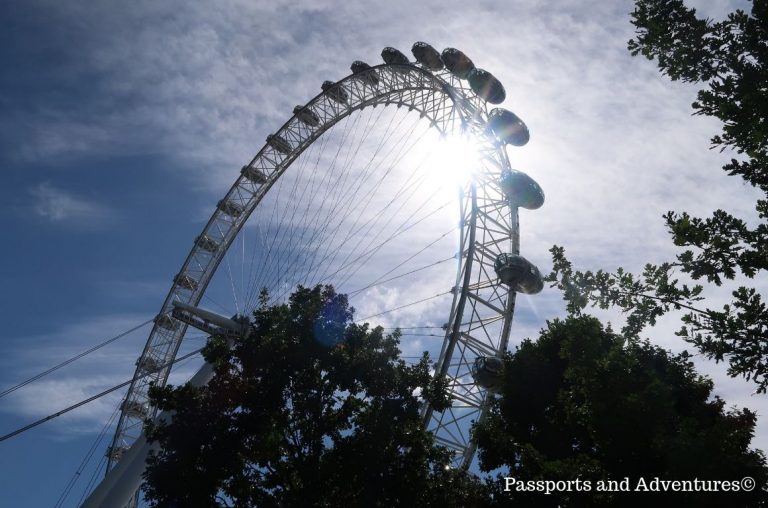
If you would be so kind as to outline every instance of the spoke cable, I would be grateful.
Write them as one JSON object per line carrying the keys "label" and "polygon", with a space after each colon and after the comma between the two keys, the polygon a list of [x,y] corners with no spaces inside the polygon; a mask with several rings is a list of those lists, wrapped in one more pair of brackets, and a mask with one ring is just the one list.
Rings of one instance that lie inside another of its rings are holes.
{"label": "spoke cable", "polygon": [[[426,131],[408,146],[404,142],[395,144],[401,146],[394,160],[375,185],[370,187],[368,192],[364,196],[356,198],[358,203],[365,203],[365,208],[356,215],[355,220],[342,242],[334,247],[332,254],[328,254],[329,247],[332,241],[326,243],[326,253],[317,266],[324,265],[324,270],[317,276],[321,281],[332,266],[337,256],[350,239],[357,238],[357,241],[341,263],[345,263],[356,251],[371,231],[385,216],[389,217],[384,226],[377,228],[378,233],[371,241],[375,241],[377,237],[381,235],[397,214],[416,192],[421,185],[411,189],[411,193],[395,212],[390,214],[383,213],[404,194],[416,172],[415,170],[411,174],[395,193],[388,203],[357,228],[358,223],[373,201],[372,196],[383,184],[385,179],[408,153],[414,148],[426,133]],[[413,137],[412,133],[419,124],[415,125],[404,139]],[[426,161],[426,157],[417,166],[416,170]],[[367,229],[364,233],[360,234],[363,229]],[[330,261],[325,263],[330,257]]]}
{"label": "spoke cable", "polygon": [[67,360],[20,383],[1,392],[0,393],[0,398],[1,398],[61,368],[72,363],[81,358],[105,346],[118,340],[152,322],[154,318],[148,320],[97,345]]}
{"label": "spoke cable", "polygon": [[456,230],[456,228],[453,228],[431,242],[414,254],[409,257],[385,273],[380,276],[367,286],[350,292],[349,295],[353,296],[371,287],[405,276],[448,261],[455,258],[455,256],[451,256],[442,260],[433,263],[400,275],[382,281],[382,279],[410,261],[417,256]]}
{"label": "spoke cable", "polygon": [[[339,214],[340,218],[339,227],[336,228],[330,241],[325,242],[326,248],[320,264],[324,263],[328,256],[327,252],[332,244],[336,247],[333,251],[333,256],[330,263],[326,267],[330,266],[341,249],[349,239],[357,235],[372,220],[381,220],[383,210],[376,213],[361,226],[356,229],[359,222],[364,216],[370,205],[374,202],[373,197],[384,183],[385,180],[400,163],[420,142],[426,132],[417,137],[413,133],[420,124],[416,123],[409,130],[404,132],[395,143],[389,143],[390,147],[387,152],[376,165],[374,169],[378,169],[385,165],[385,161],[392,158],[392,162],[388,164],[385,171],[379,172],[380,176],[374,185],[368,185],[366,193],[360,196],[358,192],[360,184],[355,191],[348,193],[350,197],[349,204],[345,213]],[[343,220],[350,216],[356,217],[342,242],[337,247],[334,241]],[[393,201],[398,198],[416,172],[414,170],[406,181],[402,184],[401,189],[396,192]],[[388,141],[397,130],[401,130],[405,118],[404,116],[394,131],[382,141]],[[364,203],[364,209],[357,211],[359,205]],[[363,183],[363,178],[368,175],[362,174],[359,182]],[[349,206],[354,201],[355,205],[350,211]],[[369,164],[374,163],[372,158]]]}
{"label": "spoke cable", "polygon": [[413,274],[438,265],[445,262],[456,259],[452,256],[447,258],[443,259],[399,275],[383,280],[378,280],[364,287],[357,290],[353,291],[348,294],[350,297],[354,296],[367,289],[378,286],[385,283]]}
{"label": "spoke cable", "polygon": [[[348,171],[355,159],[348,157],[348,162],[341,167],[344,174],[339,177],[332,187],[333,193],[330,198],[319,193],[313,194],[313,199],[317,198],[321,201],[310,225],[310,229],[315,229],[308,242],[302,248],[294,260],[294,264],[302,259],[301,253],[311,251],[310,263],[303,262],[304,272],[307,274],[311,273],[317,257],[321,250],[327,253],[333,244],[336,249],[342,247],[334,245],[335,236],[348,214],[338,212],[340,207],[349,210],[349,206],[354,202],[364,202],[368,205],[368,200],[360,198],[357,192],[369,171],[377,169],[395,149],[392,145],[384,157],[377,160],[377,155],[387,144],[388,139],[400,130],[403,119],[392,129],[392,124],[397,116],[393,116],[390,120],[388,136],[383,136],[370,159],[357,179],[357,183],[353,181],[349,183],[350,189],[356,186],[355,190],[347,190],[346,184],[349,175]],[[365,129],[366,136],[358,142],[353,155],[358,153],[371,129]],[[379,183],[387,176],[388,170],[380,176]],[[325,206],[325,202],[332,202],[333,206]],[[329,228],[332,228],[330,235],[325,235]],[[316,245],[311,248],[316,238],[318,240]],[[303,275],[298,279],[306,279],[307,275]],[[332,227],[336,217],[339,221]],[[341,196],[345,196],[345,199],[337,199]],[[324,261],[328,255],[323,255]],[[304,232],[309,228],[303,228]]]}
{"label": "spoke cable", "polygon": [[390,309],[356,320],[358,322],[373,318],[412,306],[442,296],[452,293],[450,290],[444,292],[436,294],[432,296],[428,297],[406,304]]}
{"label": "spoke cable", "polygon": [[[384,242],[374,249],[369,251],[369,254],[357,259],[362,260],[355,270],[351,270],[353,264],[347,265],[351,268],[345,274],[342,279],[341,285],[345,283],[358,272],[361,267],[366,265],[384,244]],[[437,190],[415,210],[396,228],[392,238],[411,228],[413,225],[407,227],[402,229],[417,213],[434,199],[439,194],[440,189]],[[365,248],[369,247],[382,236],[382,232],[392,221],[399,213],[411,197],[416,194],[417,187],[411,194],[390,217],[384,225],[378,229],[366,246]],[[424,219],[441,210],[450,204],[449,202],[430,213]],[[373,224],[366,233],[366,236],[372,231]]]}
{"label": "spoke cable", "polygon": [[95,486],[96,479],[101,476],[100,473],[102,469],[106,469],[107,465],[107,460],[106,456],[103,456],[94,470],[88,483],[83,491],[79,501],[78,500],[77,506],[82,506],[85,500]]}
{"label": "spoke cable", "polygon": [[[0,442],[4,441],[64,414],[111,393],[130,384],[134,380],[131,379],[112,387],[86,399],[57,412],[0,437]],[[177,358],[172,361],[165,364],[150,371],[148,369],[147,374],[154,372],[158,372],[174,364],[182,361],[192,356],[201,352],[204,348],[200,348],[196,350]]]}
{"label": "spoke cable", "polygon": [[[338,186],[338,194],[346,197],[334,202],[334,206],[330,208],[324,206],[327,199],[322,198],[317,210],[327,208],[327,213],[321,222],[322,226],[314,231],[307,242],[303,243],[307,228],[306,216],[302,226],[300,248],[295,260],[294,269],[291,275],[295,282],[302,281],[303,285],[313,268],[318,255],[323,247],[326,253],[333,243],[337,233],[344,221],[350,214],[350,206],[355,202],[360,202],[359,195],[359,190],[371,171],[378,169],[382,162],[376,162],[376,156],[386,144],[386,142],[396,130],[390,129],[395,118],[394,116],[390,119],[388,135],[382,136],[372,155],[363,168],[356,181],[350,182],[349,187]],[[357,144],[353,155],[357,155],[372,131],[373,115],[371,115],[363,136]],[[332,225],[331,216],[339,219],[338,223],[331,229],[330,235],[326,234]],[[376,119],[377,124],[385,109],[381,109]],[[318,221],[315,218],[312,222],[313,228]],[[301,269],[301,274],[297,276],[297,271]],[[309,263],[305,262],[307,258],[311,259]],[[316,238],[317,244],[312,246]],[[344,176],[346,182],[348,174]],[[297,263],[303,259],[304,263]],[[351,165],[347,165],[348,170]]]}
{"label": "spoke cable", "polygon": [[111,416],[107,422],[103,427],[84,458],[81,462],[72,478],[70,480],[57,501],[54,508],[58,508],[62,506],[64,502],[71,492],[86,466],[90,461],[95,451],[97,450],[107,431],[114,421],[120,411],[120,405],[117,405]]}
{"label": "spoke cable", "polygon": [[322,283],[334,276],[344,269],[349,267],[352,264],[368,255],[374,253],[383,246],[393,240],[393,239],[409,230],[425,220],[435,213],[452,203],[449,202],[428,214],[401,230],[392,235],[376,246],[361,254],[346,265],[338,269],[324,278],[318,281],[318,283]]}
{"label": "spoke cable", "polygon": [[[267,263],[271,258],[272,251],[276,241],[282,228],[283,221],[281,219],[273,233],[271,241],[259,275],[259,283],[254,286],[259,290],[263,287],[271,288],[274,269],[274,263],[269,263],[269,269],[267,269]],[[338,147],[330,162],[329,171],[324,171],[322,179],[320,184],[320,188],[324,188],[326,180],[330,182],[331,177],[337,165],[336,164],[346,139],[351,130],[349,117],[348,116],[342,124],[341,142]],[[282,186],[284,179],[280,177],[276,196],[275,194],[273,206],[272,215],[269,221],[269,226],[268,231],[272,229],[275,214],[282,192]],[[317,156],[317,161],[315,167],[319,164],[328,146],[329,136],[320,136],[321,144]],[[354,125],[359,121],[359,116],[356,115]],[[313,214],[315,221],[318,214]],[[310,201],[308,206],[314,201]]]}

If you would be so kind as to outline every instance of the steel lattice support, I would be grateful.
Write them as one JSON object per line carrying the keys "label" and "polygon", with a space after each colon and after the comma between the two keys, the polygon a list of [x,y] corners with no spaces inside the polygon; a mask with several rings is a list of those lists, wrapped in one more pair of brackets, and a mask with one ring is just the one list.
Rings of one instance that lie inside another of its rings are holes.
{"label": "steel lattice support", "polygon": [[[421,65],[398,65],[385,64],[346,77],[311,100],[304,108],[317,116],[317,126],[309,125],[294,114],[275,134],[287,142],[289,150],[267,143],[245,167],[196,239],[163,304],[137,365],[108,455],[110,469],[117,463],[125,450],[140,437],[145,416],[125,409],[149,406],[149,385],[164,386],[171,368],[151,373],[153,366],[169,364],[176,356],[188,325],[172,316],[174,302],[196,306],[234,239],[268,191],[299,155],[335,124],[355,111],[368,107],[389,106],[405,107],[417,112],[443,134],[465,133],[480,142],[481,162],[472,181],[462,191],[460,209],[461,217],[460,260],[453,292],[454,296],[437,371],[449,377],[453,406],[440,414],[425,407],[424,417],[437,442],[455,450],[455,466],[467,465],[475,452],[469,435],[470,421],[481,417],[487,394],[473,382],[470,370],[477,356],[500,356],[506,349],[516,296],[507,286],[499,284],[493,269],[495,258],[503,252],[519,253],[518,210],[510,206],[500,186],[499,175],[510,167],[503,144],[487,133],[488,110],[485,101],[474,94],[466,84],[446,70],[434,72]],[[376,87],[365,77],[371,75],[379,79]],[[337,100],[341,91],[347,98],[346,102]]]}

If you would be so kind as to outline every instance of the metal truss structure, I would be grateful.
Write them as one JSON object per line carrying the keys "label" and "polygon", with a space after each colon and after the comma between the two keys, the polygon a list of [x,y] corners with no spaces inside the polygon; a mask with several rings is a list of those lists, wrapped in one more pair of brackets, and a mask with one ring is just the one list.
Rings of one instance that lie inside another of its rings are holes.
{"label": "metal truss structure", "polygon": [[510,167],[504,144],[488,130],[489,111],[485,100],[474,93],[467,82],[445,69],[436,71],[417,63],[391,63],[368,68],[334,83],[325,83],[323,91],[295,113],[268,141],[246,166],[217,207],[194,244],[170,289],[139,359],[108,454],[108,471],[115,466],[132,443],[140,438],[144,419],[153,417],[155,410],[149,406],[149,385],[165,386],[171,367],[156,371],[157,367],[170,364],[177,354],[188,325],[174,314],[174,302],[194,307],[198,304],[225,254],[247,220],[269,190],[299,155],[339,121],[357,110],[370,107],[404,107],[416,112],[441,133],[469,135],[479,144],[480,164],[471,180],[460,191],[461,232],[458,271],[452,291],[453,300],[446,326],[444,341],[435,372],[448,377],[453,406],[440,413],[425,406],[422,417],[438,443],[455,451],[454,467],[468,466],[475,451],[470,434],[471,421],[481,419],[489,394],[471,377],[473,362],[480,356],[500,357],[506,350],[515,304],[515,292],[508,285],[500,284],[493,264],[501,253],[519,253],[518,211],[506,196],[500,184],[500,175]]}

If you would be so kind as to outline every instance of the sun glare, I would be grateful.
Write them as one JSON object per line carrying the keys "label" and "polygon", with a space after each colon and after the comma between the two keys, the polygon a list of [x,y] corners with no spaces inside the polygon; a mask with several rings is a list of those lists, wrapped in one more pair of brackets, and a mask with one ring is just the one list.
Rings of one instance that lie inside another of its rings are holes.
{"label": "sun glare", "polygon": [[431,148],[433,155],[427,165],[428,178],[437,186],[441,187],[447,192],[454,196],[458,187],[466,183],[478,168],[480,160],[477,141],[470,136],[464,135],[450,135],[437,138]]}

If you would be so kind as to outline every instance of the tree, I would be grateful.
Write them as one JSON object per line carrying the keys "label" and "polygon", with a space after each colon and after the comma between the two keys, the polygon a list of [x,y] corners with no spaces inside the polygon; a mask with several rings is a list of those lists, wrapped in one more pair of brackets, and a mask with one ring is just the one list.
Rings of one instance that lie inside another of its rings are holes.
{"label": "tree", "polygon": [[[709,358],[728,362],[730,376],[743,376],[757,383],[759,393],[768,389],[768,312],[763,296],[756,287],[741,286],[731,293],[731,301],[718,310],[702,306],[703,282],[710,287],[720,286],[725,279],[764,277],[768,266],[768,85],[768,0],[754,0],[751,15],[739,9],[718,23],[696,17],[696,10],[687,8],[681,0],[636,0],[632,20],[637,36],[629,42],[630,53],[656,60],[661,72],[672,79],[704,84],[692,106],[696,114],[716,117],[724,123],[722,133],[712,138],[712,147],[735,150],[737,156],[722,168],[730,175],[737,175],[766,195],[755,204],[759,223],[754,227],[720,209],[703,219],[669,210],[664,217],[674,244],[684,248],[674,261],[646,267],[642,274],[635,275],[620,269],[615,272],[574,270],[561,247],[552,248],[554,267],[547,279],[563,290],[570,313],[578,313],[589,304],[602,307],[617,306],[628,313],[625,334],[634,335],[668,311],[683,309],[682,326],[678,334]],[[696,281],[695,285],[683,284],[676,275],[678,271]]]}
{"label": "tree", "polygon": [[445,381],[432,377],[426,353],[418,364],[410,366],[398,358],[399,332],[384,336],[382,329],[352,323],[353,311],[344,295],[337,294],[329,285],[309,289],[300,287],[285,304],[268,307],[266,294],[254,314],[248,337],[229,346],[223,337],[211,337],[204,351],[205,358],[215,366],[215,376],[205,388],[169,387],[151,390],[151,399],[160,409],[176,411],[172,422],[147,425],[148,438],[159,442],[162,450],[149,460],[144,494],[154,506],[448,506],[472,506],[484,498],[484,485],[462,471],[446,470],[448,452],[436,446],[421,422],[419,393],[439,410],[449,405]]}
{"label": "tree", "polygon": [[[764,488],[768,479],[765,454],[749,449],[757,416],[748,409],[725,410],[725,402],[712,394],[713,382],[696,374],[687,353],[673,355],[645,341],[629,340],[604,328],[595,317],[579,316],[550,322],[537,341],[524,340],[515,353],[506,355],[501,397],[493,399],[487,416],[474,427],[482,469],[506,468],[494,484],[496,504],[520,506],[647,506],[653,501],[674,501],[681,506],[757,506],[768,501]],[[635,490],[640,480],[739,480],[747,475],[757,482],[752,492],[695,492],[655,494]],[[572,481],[570,490],[548,493],[516,490],[522,481]],[[600,492],[597,482],[601,480],[622,481],[626,476],[630,492]],[[505,493],[505,475],[516,480]]]}

